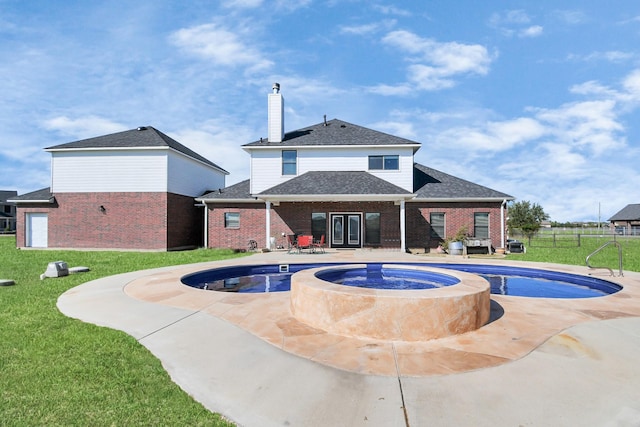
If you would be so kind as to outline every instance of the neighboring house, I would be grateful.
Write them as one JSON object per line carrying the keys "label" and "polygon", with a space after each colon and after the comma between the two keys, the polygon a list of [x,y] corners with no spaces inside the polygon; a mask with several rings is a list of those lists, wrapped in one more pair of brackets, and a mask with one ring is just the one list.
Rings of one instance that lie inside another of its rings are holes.
{"label": "neighboring house", "polygon": [[0,233],[13,233],[16,229],[16,207],[15,202],[9,201],[17,195],[17,191],[0,190]]}
{"label": "neighboring house", "polygon": [[615,231],[621,234],[630,235],[640,235],[640,204],[629,204],[620,211],[613,215],[609,220]]}
{"label": "neighboring house", "polygon": [[250,179],[207,194],[195,200],[205,204],[205,247],[245,248],[250,240],[256,240],[260,247],[270,248],[287,245],[286,235],[312,234],[318,240],[324,234],[327,246],[333,248],[389,248],[401,250],[435,248],[446,238],[452,236],[463,226],[477,239],[491,238],[494,247],[504,247],[506,205],[513,197],[495,190],[463,180],[414,162],[414,155],[420,147],[419,143],[335,119],[291,132],[284,133],[284,101],[276,83],[273,92],[268,95],[268,137],[242,146],[250,155]]}
{"label": "neighboring house", "polygon": [[167,250],[201,246],[203,233],[202,210],[195,206],[194,198],[214,188],[224,187],[228,172],[153,127],[140,127],[136,129],[45,148],[52,156],[51,187],[12,198],[17,205],[18,225],[16,235],[17,247],[25,247]]}

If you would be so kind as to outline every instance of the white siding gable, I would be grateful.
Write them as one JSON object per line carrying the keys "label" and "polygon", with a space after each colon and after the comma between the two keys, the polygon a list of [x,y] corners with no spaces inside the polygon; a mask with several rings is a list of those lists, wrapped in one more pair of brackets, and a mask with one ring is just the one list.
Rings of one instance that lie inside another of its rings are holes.
{"label": "white siding gable", "polygon": [[172,150],[164,149],[127,149],[123,150],[87,150],[63,152],[62,151],[52,152],[52,176],[51,191],[55,193],[76,192],[170,192],[195,197],[200,195],[207,189],[224,187],[224,175],[210,167]]}
{"label": "white siding gable", "polygon": [[[413,147],[351,147],[283,147],[251,150],[251,193],[256,194],[290,179],[310,171],[366,171],[378,177],[396,185],[408,191],[413,191]],[[369,155],[399,155],[399,170],[368,170],[368,159]],[[293,150],[297,150],[297,175],[282,175],[282,165],[281,154],[282,150]]]}
{"label": "white siding gable", "polygon": [[217,169],[177,152],[171,151],[169,154],[169,163],[168,168],[169,172],[168,185],[168,191],[172,193],[195,197],[201,196],[206,191],[225,187],[225,175]]}

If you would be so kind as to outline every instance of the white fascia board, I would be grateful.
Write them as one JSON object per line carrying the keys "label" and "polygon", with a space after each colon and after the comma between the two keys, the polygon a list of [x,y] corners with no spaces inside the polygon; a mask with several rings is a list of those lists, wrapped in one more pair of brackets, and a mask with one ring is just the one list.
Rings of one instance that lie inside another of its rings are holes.
{"label": "white fascia board", "polygon": [[272,142],[270,143],[265,142],[264,145],[256,145],[248,147],[242,147],[245,151],[249,152],[253,150],[282,149],[280,148],[293,149],[303,149],[307,148],[320,149],[327,149],[332,150],[348,148],[364,148],[368,149],[375,148],[384,148],[413,147],[414,152],[422,146],[419,144],[386,144],[382,145],[378,144],[361,145],[355,144],[331,145],[287,145],[283,143]]}
{"label": "white fascia board", "polygon": [[415,198],[408,201],[411,202],[502,202],[505,200],[510,201],[516,199],[513,197],[505,197],[503,198]]}
{"label": "white fascia board", "polygon": [[239,199],[227,199],[207,198],[199,197],[194,199],[198,202],[201,202],[206,204],[225,203],[258,203],[262,201],[256,198],[249,199],[245,198]]}

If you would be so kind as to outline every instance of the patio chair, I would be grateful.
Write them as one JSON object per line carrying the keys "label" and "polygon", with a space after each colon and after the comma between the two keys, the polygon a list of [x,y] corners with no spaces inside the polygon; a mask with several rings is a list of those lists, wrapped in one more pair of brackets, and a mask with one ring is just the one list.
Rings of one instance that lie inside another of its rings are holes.
{"label": "patio chair", "polygon": [[299,236],[297,241],[297,245],[299,252],[300,252],[305,249],[306,249],[312,252],[314,251],[313,241],[313,237],[311,236],[306,235],[303,235]]}
{"label": "patio chair", "polygon": [[325,253],[324,247],[325,245],[325,235],[323,234],[320,239],[319,241],[312,243],[314,250],[317,248],[319,252],[324,253]]}
{"label": "patio chair", "polygon": [[288,252],[286,253],[299,252],[299,249],[294,235],[287,235]]}

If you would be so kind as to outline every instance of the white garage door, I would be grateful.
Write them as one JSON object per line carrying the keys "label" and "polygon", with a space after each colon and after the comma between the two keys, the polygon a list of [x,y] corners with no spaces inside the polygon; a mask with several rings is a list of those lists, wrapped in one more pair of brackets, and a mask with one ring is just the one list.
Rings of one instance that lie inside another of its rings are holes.
{"label": "white garage door", "polygon": [[45,213],[26,213],[26,247],[47,247],[48,243],[48,215]]}

